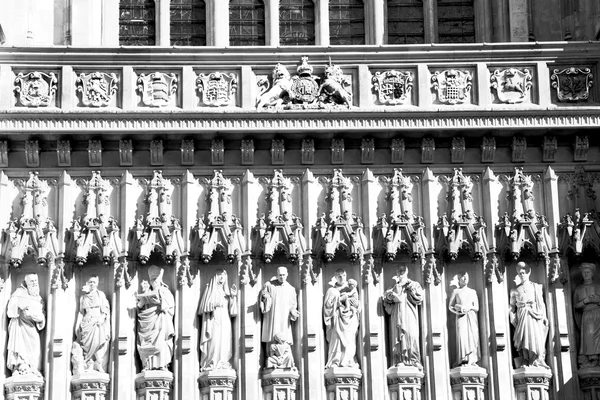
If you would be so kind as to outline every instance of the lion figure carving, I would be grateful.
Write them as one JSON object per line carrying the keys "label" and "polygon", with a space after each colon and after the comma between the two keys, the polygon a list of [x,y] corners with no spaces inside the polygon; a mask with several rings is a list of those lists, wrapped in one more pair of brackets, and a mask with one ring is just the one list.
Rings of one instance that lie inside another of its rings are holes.
{"label": "lion figure carving", "polygon": [[335,65],[331,64],[325,68],[325,79],[319,89],[319,101],[323,103],[332,103],[342,105],[351,106],[352,102],[352,94],[350,90],[351,83],[343,76],[341,68]]}
{"label": "lion figure carving", "polygon": [[289,72],[282,64],[278,63],[273,70],[272,75],[272,86],[270,87],[267,79],[261,79],[257,84],[262,88],[257,100],[257,110],[266,107],[271,107],[283,105],[288,97],[291,86],[291,78]]}

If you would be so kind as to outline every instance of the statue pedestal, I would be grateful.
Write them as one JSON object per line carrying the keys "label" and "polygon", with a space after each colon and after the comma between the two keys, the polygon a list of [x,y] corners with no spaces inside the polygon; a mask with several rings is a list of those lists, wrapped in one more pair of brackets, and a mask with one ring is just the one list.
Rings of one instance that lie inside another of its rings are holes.
{"label": "statue pedestal", "polygon": [[136,400],[170,400],[170,394],[173,382],[173,375],[170,371],[156,370],[147,370],[136,375],[135,381],[135,385],[137,396]]}
{"label": "statue pedestal", "polygon": [[484,400],[485,396],[484,391],[487,374],[486,370],[476,365],[469,366],[462,366],[454,368],[450,371],[450,378],[453,396],[454,399],[459,400]]}
{"label": "statue pedestal", "polygon": [[262,384],[264,395],[264,400],[277,400],[281,399],[286,400],[295,400],[296,389],[298,380],[300,376],[296,369],[266,369],[262,375]]}
{"label": "statue pedestal", "polygon": [[332,400],[358,400],[358,392],[361,384],[362,374],[361,370],[358,368],[344,367],[331,367],[333,368],[326,369],[324,374],[326,383],[327,399]]}
{"label": "statue pedestal", "polygon": [[410,399],[420,399],[424,373],[419,369],[417,367],[400,365],[388,369],[387,376],[387,381],[391,400]]}
{"label": "statue pedestal", "polygon": [[108,385],[110,378],[108,374],[96,371],[89,371],[72,377],[71,382],[72,400],[103,400],[107,398]]}
{"label": "statue pedestal", "polygon": [[552,375],[551,370],[543,367],[537,367],[525,366],[515,370],[513,374],[513,380],[517,394],[517,398],[525,400],[547,400],[549,397],[548,390]]}
{"label": "statue pedestal", "polygon": [[584,394],[584,399],[593,399],[600,398],[600,367],[589,367],[585,368],[581,368],[578,372],[579,377],[580,387]]}
{"label": "statue pedestal", "polygon": [[5,391],[6,400],[38,400],[43,399],[44,385],[44,379],[40,376],[29,374],[24,375],[15,375],[6,379],[4,387]]}
{"label": "statue pedestal", "polygon": [[224,369],[222,370],[214,370],[201,372],[199,378],[200,391],[201,395],[201,400],[231,400],[233,397],[233,391],[236,379],[236,372],[232,369]]}

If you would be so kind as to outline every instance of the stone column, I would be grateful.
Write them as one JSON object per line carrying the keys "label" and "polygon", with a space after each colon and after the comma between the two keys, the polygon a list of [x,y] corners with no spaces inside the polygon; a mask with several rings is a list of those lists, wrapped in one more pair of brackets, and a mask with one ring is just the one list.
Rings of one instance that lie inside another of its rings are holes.
{"label": "stone column", "polygon": [[362,374],[359,368],[343,367],[334,367],[326,369],[325,374],[327,397],[330,400],[337,400],[358,399],[358,395],[361,384]]}
{"label": "stone column", "polygon": [[298,372],[294,369],[268,369],[263,372],[262,378],[263,396],[263,400],[296,400],[296,392],[299,376]]}
{"label": "stone column", "polygon": [[156,0],[156,46],[170,46],[170,0]]}
{"label": "stone column", "polygon": [[7,378],[4,385],[6,400],[41,400],[44,396],[44,379],[40,376],[28,374],[29,375],[17,375]]}
{"label": "stone column", "polygon": [[513,378],[518,400],[549,400],[549,395],[548,391],[552,374],[549,368],[524,366],[515,370],[513,374]]}
{"label": "stone column", "polygon": [[315,44],[318,46],[329,46],[330,42],[329,21],[329,0],[319,0],[315,2]]}
{"label": "stone column", "polygon": [[224,47],[229,46],[229,1],[215,0],[213,7],[213,24],[212,24],[214,35],[213,37],[214,41],[212,44],[219,47]]}
{"label": "stone column", "polygon": [[71,382],[72,400],[104,400],[108,397],[107,392],[108,385],[110,378],[108,374],[95,371],[86,371],[84,374],[73,376]]}
{"label": "stone column", "polygon": [[417,399],[422,399],[421,393],[424,373],[416,367],[412,366],[402,366],[393,367],[388,369],[387,376],[387,381],[391,400]]}
{"label": "stone column", "polygon": [[450,376],[453,398],[456,400],[485,400],[485,388],[487,373],[484,369],[476,365],[471,366],[464,366],[453,368],[450,372]]}
{"label": "stone column", "polygon": [[201,372],[199,379],[201,398],[200,400],[231,400],[233,397],[233,391],[236,379],[236,372],[232,369],[228,369],[224,370],[217,370]]}
{"label": "stone column", "polygon": [[374,0],[368,5],[373,8],[371,13],[373,26],[371,28],[373,37],[371,39],[368,44],[378,45],[382,45],[387,42],[385,28],[387,26],[387,22],[385,19],[386,12],[385,8],[387,3],[383,0]]}
{"label": "stone column", "polygon": [[146,370],[136,375],[135,381],[135,385],[137,396],[137,400],[170,400],[172,385],[173,387],[173,375],[170,371],[156,370]]}
{"label": "stone column", "polygon": [[266,42],[266,46],[279,46],[279,0],[265,0],[265,20]]}

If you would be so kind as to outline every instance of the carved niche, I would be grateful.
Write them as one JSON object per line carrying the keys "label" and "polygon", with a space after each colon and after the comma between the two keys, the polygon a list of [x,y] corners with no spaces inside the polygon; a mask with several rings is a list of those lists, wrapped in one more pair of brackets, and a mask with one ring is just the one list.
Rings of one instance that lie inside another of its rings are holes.
{"label": "carved niche", "polygon": [[359,259],[364,254],[367,247],[367,242],[363,230],[364,226],[360,217],[352,212],[352,193],[353,184],[351,178],[344,177],[340,169],[334,169],[334,173],[332,178],[320,177],[320,182],[327,186],[327,193],[328,213],[324,213],[318,218],[312,234],[313,244],[313,255],[319,259],[329,262],[333,260],[338,249],[345,251],[349,259],[353,262]]}
{"label": "carved niche", "polygon": [[412,193],[414,182],[418,181],[418,177],[407,177],[403,175],[401,169],[395,169],[392,178],[383,177],[379,178],[388,187],[386,199],[388,205],[389,215],[383,214],[378,218],[374,236],[374,251],[387,261],[392,262],[398,254],[407,253],[414,261],[424,259],[426,250],[428,246],[424,230],[425,225],[422,217],[415,214],[413,210],[413,200]]}
{"label": "carved niche", "polygon": [[192,254],[204,263],[209,263],[216,252],[223,253],[230,263],[237,262],[245,247],[244,243],[243,230],[240,219],[233,214],[232,195],[234,187],[231,180],[223,177],[221,170],[215,170],[213,178],[204,180],[207,192],[206,199],[208,210],[207,215],[202,215],[197,220],[192,232],[191,249]]}
{"label": "carved niche", "polygon": [[453,105],[458,104],[468,103],[471,101],[470,94],[472,87],[472,73],[467,70],[448,69],[450,70],[436,71],[434,72],[431,78],[432,84],[432,89],[436,91],[438,100],[440,103]]}
{"label": "carved niche", "polygon": [[284,177],[281,170],[275,170],[273,178],[261,178],[262,183],[266,185],[268,189],[266,200],[267,204],[267,213],[260,216],[253,230],[254,242],[253,254],[259,255],[265,263],[270,263],[277,252],[282,251],[291,263],[295,263],[307,253],[306,243],[303,233],[303,226],[300,218],[292,212],[292,192],[294,185],[291,178]]}
{"label": "carved niche", "polygon": [[27,107],[46,107],[52,104],[57,90],[57,84],[58,80],[55,74],[35,71],[25,74],[21,72],[17,76],[14,82],[14,90],[17,94],[17,98],[20,105]]}
{"label": "carved niche", "polygon": [[140,182],[146,186],[144,202],[146,206],[146,214],[138,217],[132,229],[132,259],[137,259],[142,264],[146,264],[154,251],[160,254],[168,264],[175,264],[179,266],[184,250],[180,221],[172,213],[173,206],[171,197],[173,193],[174,187],[170,180],[163,177],[162,171],[154,170],[152,179],[148,181],[144,179]]}
{"label": "carved niche", "polygon": [[403,71],[391,70],[382,72],[379,71],[375,73],[372,79],[373,85],[373,89],[378,93],[378,101],[383,104],[394,105],[400,105],[410,103],[411,99],[413,84],[413,73],[410,71]]}
{"label": "carved niche", "polygon": [[308,62],[308,56],[302,57],[302,63],[297,68],[297,75],[292,77],[283,65],[277,64],[271,73],[271,84],[267,78],[258,80],[257,85],[261,88],[257,100],[257,109],[267,108],[294,109],[315,109],[345,107],[350,107],[352,103],[351,81],[345,77],[341,68],[331,63],[325,67],[323,79],[313,75],[313,68]]}
{"label": "carved niche", "polygon": [[113,102],[119,86],[117,84],[119,80],[115,73],[93,72],[88,74],[82,73],[80,74],[76,82],[77,91],[81,94],[81,103],[87,107],[103,107],[110,106]]}
{"label": "carved niche", "polygon": [[175,100],[174,96],[177,91],[177,87],[178,79],[174,73],[169,74],[158,72],[154,72],[147,75],[143,73],[139,75],[137,82],[137,88],[141,97],[141,101],[145,106],[152,107],[166,107],[174,104]]}
{"label": "carved niche", "polygon": [[532,80],[532,75],[529,69],[520,70],[515,68],[509,68],[502,70],[495,70],[490,78],[491,82],[491,87],[495,89],[499,101],[503,103],[513,104],[527,102],[529,101],[528,95],[529,97],[530,90],[533,85]]}
{"label": "carved niche", "polygon": [[213,72],[209,74],[200,73],[196,81],[197,89],[201,96],[202,103],[209,106],[214,106],[216,107],[233,105],[238,83],[236,76],[232,73]]}
{"label": "carved niche", "polygon": [[592,75],[590,68],[582,68],[571,67],[560,70],[561,69],[554,69],[550,78],[552,82],[552,86],[556,91],[558,101],[563,102],[570,102],[585,101],[589,99],[590,93],[590,88],[593,84]]}
{"label": "carved niche", "polygon": [[446,178],[447,186],[447,212],[440,217],[437,223],[435,233],[436,241],[435,248],[440,257],[448,262],[456,260],[461,252],[467,253],[473,261],[485,260],[489,248],[485,230],[486,224],[483,218],[475,213],[473,207],[473,182],[470,176],[465,176],[462,172],[462,168],[454,169],[454,174],[451,179]]}

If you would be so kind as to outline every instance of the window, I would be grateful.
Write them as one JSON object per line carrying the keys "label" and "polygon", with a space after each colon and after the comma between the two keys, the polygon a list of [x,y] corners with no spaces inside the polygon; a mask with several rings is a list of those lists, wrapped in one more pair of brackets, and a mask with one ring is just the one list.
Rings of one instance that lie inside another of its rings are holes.
{"label": "window", "polygon": [[266,44],[265,39],[265,7],[262,0],[231,0],[229,8],[230,31],[230,46],[262,46]]}
{"label": "window", "polygon": [[419,0],[387,0],[388,40],[388,44],[417,44],[424,43],[424,16],[423,1]]}
{"label": "window", "polygon": [[315,45],[315,13],[313,0],[281,0],[279,13],[280,21],[280,45]]}
{"label": "window", "polygon": [[170,41],[171,45],[186,46],[206,46],[206,9],[204,0],[171,0],[170,7]]}
{"label": "window", "polygon": [[155,31],[155,0],[121,0],[119,4],[119,45],[152,46],[156,44]]}
{"label": "window", "polygon": [[329,7],[330,45],[354,45],[365,44],[365,16],[363,0],[330,0]]}
{"label": "window", "polygon": [[474,18],[474,11],[473,0],[437,0],[438,24],[438,34],[440,43],[475,43]]}

